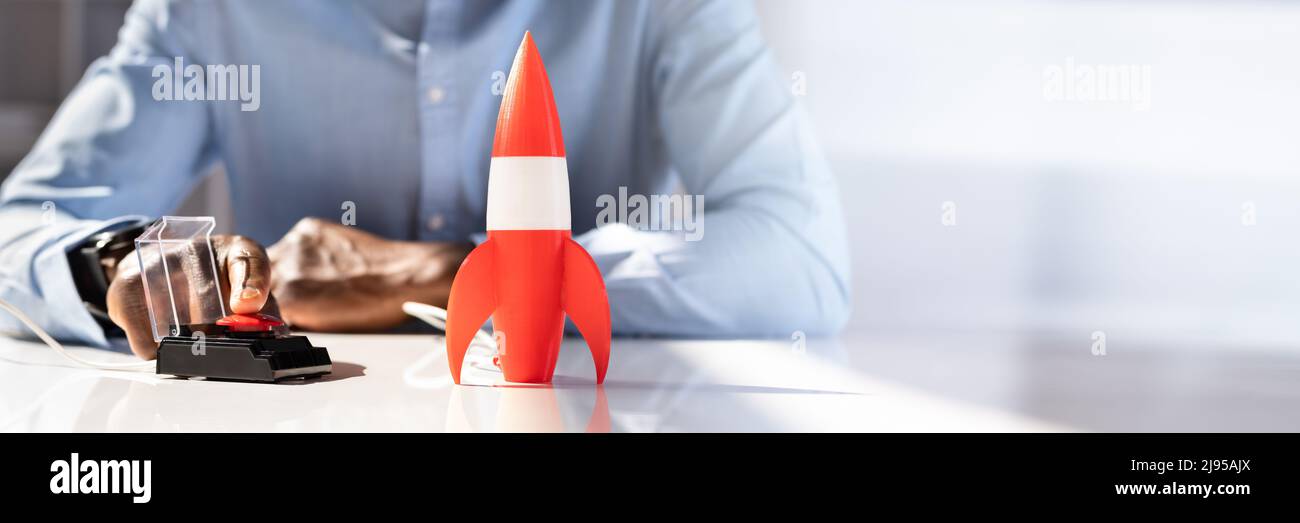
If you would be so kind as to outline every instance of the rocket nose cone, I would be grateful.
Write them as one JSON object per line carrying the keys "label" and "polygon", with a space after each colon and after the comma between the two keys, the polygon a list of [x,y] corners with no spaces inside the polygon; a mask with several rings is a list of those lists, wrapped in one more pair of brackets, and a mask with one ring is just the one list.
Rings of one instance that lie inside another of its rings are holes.
{"label": "rocket nose cone", "polygon": [[539,156],[564,157],[565,153],[559,120],[549,80],[542,60],[530,32],[526,32],[522,42],[516,53],[504,91],[496,127],[492,157],[518,156]]}

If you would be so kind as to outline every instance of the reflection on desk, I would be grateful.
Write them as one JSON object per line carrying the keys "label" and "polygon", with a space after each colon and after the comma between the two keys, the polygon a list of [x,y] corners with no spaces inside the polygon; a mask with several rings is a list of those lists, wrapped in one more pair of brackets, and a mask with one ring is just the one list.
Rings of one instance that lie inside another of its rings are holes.
{"label": "reflection on desk", "polygon": [[[151,374],[76,368],[39,343],[0,339],[0,431],[224,432],[365,431],[545,432],[668,431],[1015,431],[1096,430],[1297,430],[1300,421],[1287,413],[1300,397],[1296,357],[1191,351],[1094,358],[1086,351],[1057,351],[1049,337],[849,335],[839,339],[733,341],[618,339],[606,385],[596,387],[592,362],[580,339],[566,340],[552,385],[507,384],[491,365],[487,348],[472,348],[461,386],[451,385],[439,336],[426,335],[310,335],[315,344],[329,347],[336,371],[322,380],[268,384],[179,379]],[[127,355],[77,348],[86,357],[130,361]]]}

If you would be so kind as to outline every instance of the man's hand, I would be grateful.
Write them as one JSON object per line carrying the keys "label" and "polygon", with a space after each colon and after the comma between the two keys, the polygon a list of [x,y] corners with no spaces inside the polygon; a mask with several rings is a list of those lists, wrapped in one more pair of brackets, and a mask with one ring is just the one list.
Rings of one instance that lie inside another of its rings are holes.
{"label": "man's hand", "polygon": [[315,218],[307,218],[302,220],[278,242],[268,249],[273,269],[273,292],[277,296],[286,321],[296,327],[312,330],[341,331],[374,331],[398,326],[406,319],[400,304],[406,300],[445,306],[456,270],[474,245],[468,244],[407,242],[388,240],[351,227]]}
{"label": "man's hand", "polygon": [[[248,314],[263,312],[279,315],[275,300],[271,295],[271,267],[266,251],[253,240],[240,236],[217,235],[211,238],[224,296],[228,297],[227,307],[231,313]],[[135,253],[131,252],[119,261],[112,275],[107,297],[107,307],[110,318],[126,332],[132,351],[141,358],[152,359],[156,357],[157,345],[153,339],[138,259]]]}

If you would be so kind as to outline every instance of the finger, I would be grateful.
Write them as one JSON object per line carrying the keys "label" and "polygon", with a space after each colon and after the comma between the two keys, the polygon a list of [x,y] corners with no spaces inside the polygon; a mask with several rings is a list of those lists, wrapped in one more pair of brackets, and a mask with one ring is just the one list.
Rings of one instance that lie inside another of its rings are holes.
{"label": "finger", "polygon": [[137,274],[125,277],[120,275],[111,282],[107,297],[108,312],[111,320],[125,332],[132,352],[142,359],[155,359],[158,346],[154,341],[147,307],[144,302],[142,283]]}
{"label": "finger", "polygon": [[232,313],[243,314],[252,314],[261,311],[267,301],[270,292],[271,268],[266,251],[255,242],[241,235],[232,239],[226,254],[226,266],[231,292],[230,305]]}
{"label": "finger", "polygon": [[142,328],[136,327],[123,326],[124,331],[126,332],[129,345],[133,353],[143,360],[153,360],[157,357],[158,344],[154,342],[151,329],[146,325]]}

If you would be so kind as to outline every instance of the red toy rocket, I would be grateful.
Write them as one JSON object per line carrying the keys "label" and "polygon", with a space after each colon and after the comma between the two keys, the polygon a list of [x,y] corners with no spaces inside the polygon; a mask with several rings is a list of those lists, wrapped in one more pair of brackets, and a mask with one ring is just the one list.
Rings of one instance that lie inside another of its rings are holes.
{"label": "red toy rocket", "polygon": [[566,313],[587,341],[595,363],[597,384],[603,382],[608,363],[611,334],[609,307],[603,279],[592,257],[572,239],[567,164],[558,116],[548,76],[530,33],[526,33],[512,63],[497,121],[487,195],[487,240],[474,249],[463,262],[453,282],[448,305],[447,352],[452,378],[459,384],[463,359],[473,336],[491,315],[498,345],[498,362],[508,382],[549,383],[556,365]]}

